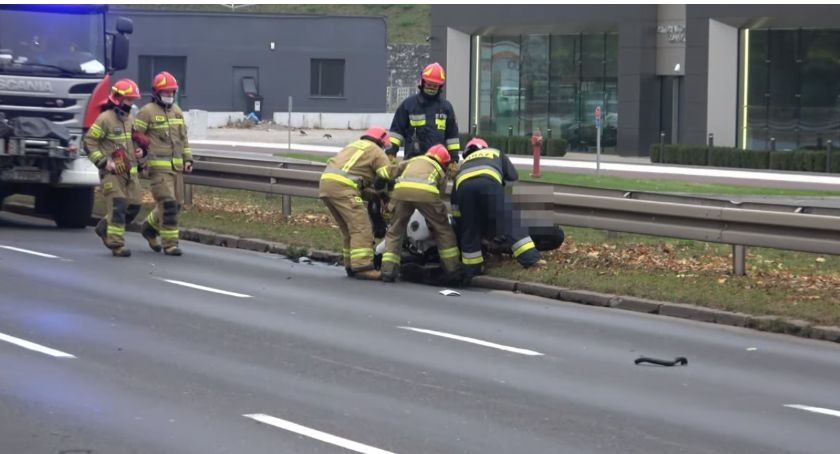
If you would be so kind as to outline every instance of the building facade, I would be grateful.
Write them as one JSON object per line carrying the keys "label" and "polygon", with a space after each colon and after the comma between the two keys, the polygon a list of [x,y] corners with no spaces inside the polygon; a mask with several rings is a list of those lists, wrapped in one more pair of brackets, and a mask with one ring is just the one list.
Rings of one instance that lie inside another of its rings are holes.
{"label": "building facade", "polygon": [[162,70],[170,71],[181,83],[180,103],[186,109],[198,109],[220,112],[245,112],[250,108],[247,92],[255,92],[261,99],[262,118],[271,119],[273,112],[287,112],[289,96],[293,98],[292,109],[297,112],[324,112],[347,113],[384,112],[386,107],[387,61],[387,36],[385,19],[381,17],[209,13],[159,11],[152,12],[113,8],[109,12],[110,29],[118,16],[130,18],[134,24],[128,68],[115,76],[136,79],[143,93],[149,93],[153,75]]}
{"label": "building facade", "polygon": [[828,139],[838,142],[840,132],[840,5],[433,5],[432,10],[432,59],[444,62],[448,71],[447,97],[454,103],[462,129],[472,128],[480,133],[529,135],[537,130],[567,139],[572,150],[593,151],[596,140],[595,108],[601,107],[601,143],[605,150],[625,155],[646,155],[651,144],[658,143],[662,132],[667,143],[704,144],[712,134],[715,144],[754,149],[794,149],[822,147]]}

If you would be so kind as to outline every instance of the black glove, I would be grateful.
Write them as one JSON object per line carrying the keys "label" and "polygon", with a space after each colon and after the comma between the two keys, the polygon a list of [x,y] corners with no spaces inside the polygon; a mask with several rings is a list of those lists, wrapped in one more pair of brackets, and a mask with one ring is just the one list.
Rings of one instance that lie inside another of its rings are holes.
{"label": "black glove", "polygon": [[460,155],[459,151],[455,150],[454,151],[450,151],[450,154],[451,162],[458,163],[460,160]]}
{"label": "black glove", "polygon": [[390,181],[389,179],[380,176],[376,176],[373,181],[373,188],[377,191],[379,192],[384,190],[388,185]]}
{"label": "black glove", "polygon": [[393,143],[389,143],[385,148],[384,150],[387,155],[396,156],[399,151],[399,146]]}

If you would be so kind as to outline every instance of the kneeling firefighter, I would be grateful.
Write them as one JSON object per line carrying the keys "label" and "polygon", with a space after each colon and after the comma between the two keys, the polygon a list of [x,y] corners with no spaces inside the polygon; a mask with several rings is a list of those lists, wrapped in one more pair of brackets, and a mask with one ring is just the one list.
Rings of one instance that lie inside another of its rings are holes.
{"label": "kneeling firefighter", "polygon": [[390,141],[388,133],[383,127],[370,127],[360,139],[351,143],[336,155],[328,160],[327,166],[320,179],[319,196],[337,222],[342,233],[344,262],[348,276],[369,280],[378,280],[381,276],[380,271],[374,269],[373,232],[362,195],[364,191],[372,189],[374,181],[386,183],[396,177],[398,168],[388,157],[383,149]]}
{"label": "kneeling firefighter", "polygon": [[142,191],[138,177],[138,160],[143,157],[143,150],[135,147],[132,137],[135,119],[131,114],[131,107],[140,96],[139,88],[135,82],[129,79],[121,79],[113,85],[106,105],[84,136],[84,143],[88,152],[88,157],[100,170],[102,192],[106,201],[107,211],[94,230],[116,257],[129,257],[132,253],[125,245],[124,234],[126,225],[132,222],[141,209]]}
{"label": "kneeling firefighter", "polygon": [[527,268],[540,263],[540,255],[526,229],[514,218],[512,207],[505,200],[504,184],[518,180],[518,173],[506,154],[496,149],[490,148],[483,139],[477,137],[470,140],[466,145],[464,153],[464,160],[455,178],[455,183],[452,193],[453,212],[456,216],[465,281],[468,283],[471,278],[481,273],[484,260],[482,252],[482,238],[504,236],[511,245],[511,253],[523,267]]}
{"label": "kneeling firefighter", "polygon": [[402,163],[400,176],[397,180],[391,197],[395,202],[394,216],[385,238],[386,244],[382,259],[382,279],[387,282],[393,282],[397,277],[401,260],[400,252],[405,239],[408,222],[415,210],[419,211],[425,219],[437,243],[441,265],[446,275],[445,281],[461,282],[459,259],[459,251],[455,234],[450,224],[446,208],[441,198],[446,189],[450,152],[442,145],[438,144],[431,147],[424,156],[415,157]]}

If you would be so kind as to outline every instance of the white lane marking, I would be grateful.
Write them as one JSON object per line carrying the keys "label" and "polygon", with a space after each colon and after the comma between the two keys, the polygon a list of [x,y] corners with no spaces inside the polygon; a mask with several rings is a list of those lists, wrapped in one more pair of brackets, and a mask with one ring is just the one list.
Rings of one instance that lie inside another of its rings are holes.
{"label": "white lane marking", "polygon": [[213,288],[190,283],[176,280],[162,279],[166,282],[168,282],[173,284],[205,291],[210,292],[231,296],[241,298],[251,298],[251,295],[237,293]]}
{"label": "white lane marking", "polygon": [[535,351],[513,347],[503,345],[453,334],[430,330],[404,326],[399,326],[397,328],[418,332],[442,337],[488,347],[529,356],[543,356],[543,354]]}
{"label": "white lane marking", "polygon": [[60,257],[54,255],[42,253],[25,249],[9,246],[4,245],[0,245],[0,248],[19,252],[46,258],[59,259]]}
{"label": "white lane marking", "polygon": [[324,442],[363,454],[394,454],[394,453],[356,442],[307,427],[285,420],[265,414],[244,414],[243,416],[257,421],[266,424]]}
{"label": "white lane marking", "polygon": [[8,342],[30,350],[31,350],[59,358],[76,358],[74,355],[63,352],[15,337],[0,333],[0,340]]}
{"label": "white lane marking", "polygon": [[838,417],[840,417],[840,411],[825,408],[806,406],[807,405],[790,404],[786,404],[785,407],[797,409],[820,414]]}

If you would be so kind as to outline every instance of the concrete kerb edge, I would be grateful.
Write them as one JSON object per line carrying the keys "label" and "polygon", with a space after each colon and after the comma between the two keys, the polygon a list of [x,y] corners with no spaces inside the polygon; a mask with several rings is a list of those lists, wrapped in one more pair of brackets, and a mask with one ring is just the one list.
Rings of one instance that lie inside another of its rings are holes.
{"label": "concrete kerb edge", "polygon": [[[840,343],[840,327],[814,325],[806,321],[778,316],[759,316],[689,305],[582,290],[574,290],[546,284],[519,281],[489,276],[478,276],[472,280],[471,287],[515,292],[569,302],[672,317],[753,329],[759,331],[778,333],[819,340]],[[305,256],[314,261],[338,264],[344,260],[342,254],[323,250],[297,248],[284,243],[219,234],[208,230],[184,228],[180,230],[179,239],[199,243],[282,255],[295,258]],[[36,216],[33,207],[17,203],[6,203],[4,209],[13,213]],[[139,232],[140,224],[132,223],[125,228],[129,231]],[[93,215],[88,225],[94,227],[101,217]]]}

